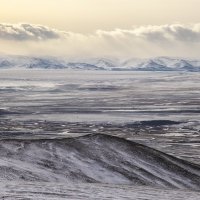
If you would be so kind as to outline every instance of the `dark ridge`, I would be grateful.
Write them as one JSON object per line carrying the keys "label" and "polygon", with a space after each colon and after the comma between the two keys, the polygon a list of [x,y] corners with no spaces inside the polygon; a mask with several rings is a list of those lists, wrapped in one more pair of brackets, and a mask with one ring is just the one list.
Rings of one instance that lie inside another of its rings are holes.
{"label": "dark ridge", "polygon": [[9,110],[0,109],[0,116],[2,115],[15,114],[19,114],[17,112],[7,111]]}
{"label": "dark ridge", "polygon": [[160,126],[171,125],[175,125],[183,123],[181,122],[174,121],[168,120],[151,120],[149,121],[141,121],[140,124],[146,126]]}
{"label": "dark ridge", "polygon": [[6,139],[0,140],[0,168],[0,179],[5,180],[10,180],[49,181],[66,182],[64,181],[83,182],[92,182],[103,183],[122,184],[141,185],[172,188],[180,188],[200,190],[200,166],[164,153],[140,144],[118,137],[102,134],[91,134],[74,138],[52,139]]}
{"label": "dark ridge", "polygon": [[130,128],[140,126],[152,126],[150,127],[155,126],[162,126],[173,125],[177,125],[183,123],[183,122],[174,121],[170,120],[151,120],[147,121],[140,121],[135,123],[131,123],[130,125],[130,123],[126,124],[126,127]]}

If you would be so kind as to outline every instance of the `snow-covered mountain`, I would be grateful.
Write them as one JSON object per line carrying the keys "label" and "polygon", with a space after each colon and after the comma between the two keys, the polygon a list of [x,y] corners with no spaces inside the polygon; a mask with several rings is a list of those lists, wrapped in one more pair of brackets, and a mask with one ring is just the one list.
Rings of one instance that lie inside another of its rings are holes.
{"label": "snow-covered mountain", "polygon": [[53,69],[64,69],[91,70],[105,70],[114,71],[112,70],[121,71],[183,71],[196,72],[200,72],[200,60],[175,58],[165,57],[159,57],[147,59],[136,59],[136,58],[123,61],[115,59],[96,58],[86,59],[76,59],[70,60],[65,58],[47,57],[42,57],[20,56],[0,56],[0,69],[7,68],[30,68]]}
{"label": "snow-covered mountain", "polygon": [[52,57],[37,57],[19,56],[0,56],[0,68],[63,68],[66,66],[64,60]]}
{"label": "snow-covered mountain", "polygon": [[123,66],[128,69],[140,71],[183,71],[196,72],[200,72],[200,60],[186,59],[177,58],[163,57],[156,57],[158,58],[144,59],[132,59],[125,62]]}

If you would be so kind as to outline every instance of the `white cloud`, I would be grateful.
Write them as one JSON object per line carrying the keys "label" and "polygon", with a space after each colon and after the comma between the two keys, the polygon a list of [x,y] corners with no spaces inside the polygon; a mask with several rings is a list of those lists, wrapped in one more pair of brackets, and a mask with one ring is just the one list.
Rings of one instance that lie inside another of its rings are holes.
{"label": "white cloud", "polygon": [[143,40],[147,42],[156,42],[154,41],[163,42],[175,42],[179,41],[184,42],[200,42],[200,24],[188,25],[189,26],[178,24],[174,24],[172,25],[152,26],[146,26],[136,27],[132,29],[129,30],[117,29],[113,31],[100,31],[102,30],[97,31],[97,35],[101,36],[102,37],[110,37],[122,40],[123,39],[136,40],[138,39]]}
{"label": "white cloud", "polygon": [[[144,57],[165,55],[168,56],[176,56],[199,57],[200,47],[200,24],[185,25],[181,24],[176,24],[156,26],[148,26],[134,27],[128,30],[118,29],[111,31],[98,30],[94,33],[86,35],[87,34],[76,33],[57,30],[42,25],[24,24],[0,24],[0,35],[1,43],[4,44],[5,50],[9,54],[9,51],[14,51],[38,54],[38,53],[58,55],[79,56],[103,56],[128,57],[132,56],[137,57]],[[8,44],[12,42],[12,46],[8,48]]]}
{"label": "white cloud", "polygon": [[60,37],[59,32],[58,33],[55,29],[51,29],[48,27],[39,25],[27,24],[8,24],[2,23],[4,24],[0,24],[0,38],[4,40],[15,40],[19,41],[36,40],[40,41],[41,40],[55,39]]}

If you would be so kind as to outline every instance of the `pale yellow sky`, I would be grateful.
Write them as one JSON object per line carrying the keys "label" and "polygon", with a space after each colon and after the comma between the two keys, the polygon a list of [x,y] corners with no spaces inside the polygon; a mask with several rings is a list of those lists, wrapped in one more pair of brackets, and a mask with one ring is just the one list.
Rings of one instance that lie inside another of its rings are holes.
{"label": "pale yellow sky", "polygon": [[127,29],[135,25],[151,25],[170,24],[178,22],[186,24],[191,23],[199,23],[200,19],[200,14],[199,10],[200,6],[200,0],[0,0],[0,23],[18,23],[23,22],[46,25],[51,27],[63,30],[84,33],[88,33],[93,32],[98,29],[108,30],[112,30],[116,28]]}
{"label": "pale yellow sky", "polygon": [[175,56],[186,57],[200,57],[200,0],[0,0],[0,44],[2,53],[9,54],[51,55],[56,56],[81,57],[120,57],[124,58],[135,57]]}

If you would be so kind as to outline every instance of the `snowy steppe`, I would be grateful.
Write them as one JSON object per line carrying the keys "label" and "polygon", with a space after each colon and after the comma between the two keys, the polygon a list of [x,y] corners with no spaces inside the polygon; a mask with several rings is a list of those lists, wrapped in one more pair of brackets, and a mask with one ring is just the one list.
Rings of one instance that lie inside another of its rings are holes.
{"label": "snowy steppe", "polygon": [[[123,199],[150,200],[200,200],[200,120],[199,110],[200,100],[199,95],[200,87],[199,83],[200,73],[190,73],[179,71],[118,71],[110,66],[109,70],[95,70],[94,64],[90,69],[86,65],[80,64],[81,68],[66,68],[64,64],[62,68],[55,69],[58,58],[45,58],[34,58],[9,56],[10,63],[13,59],[21,65],[17,65],[4,67],[0,70],[0,187],[0,199],[55,200],[67,199],[96,200],[114,199],[119,200]],[[36,65],[28,65],[28,60]],[[24,65],[21,64],[24,58]]]}

